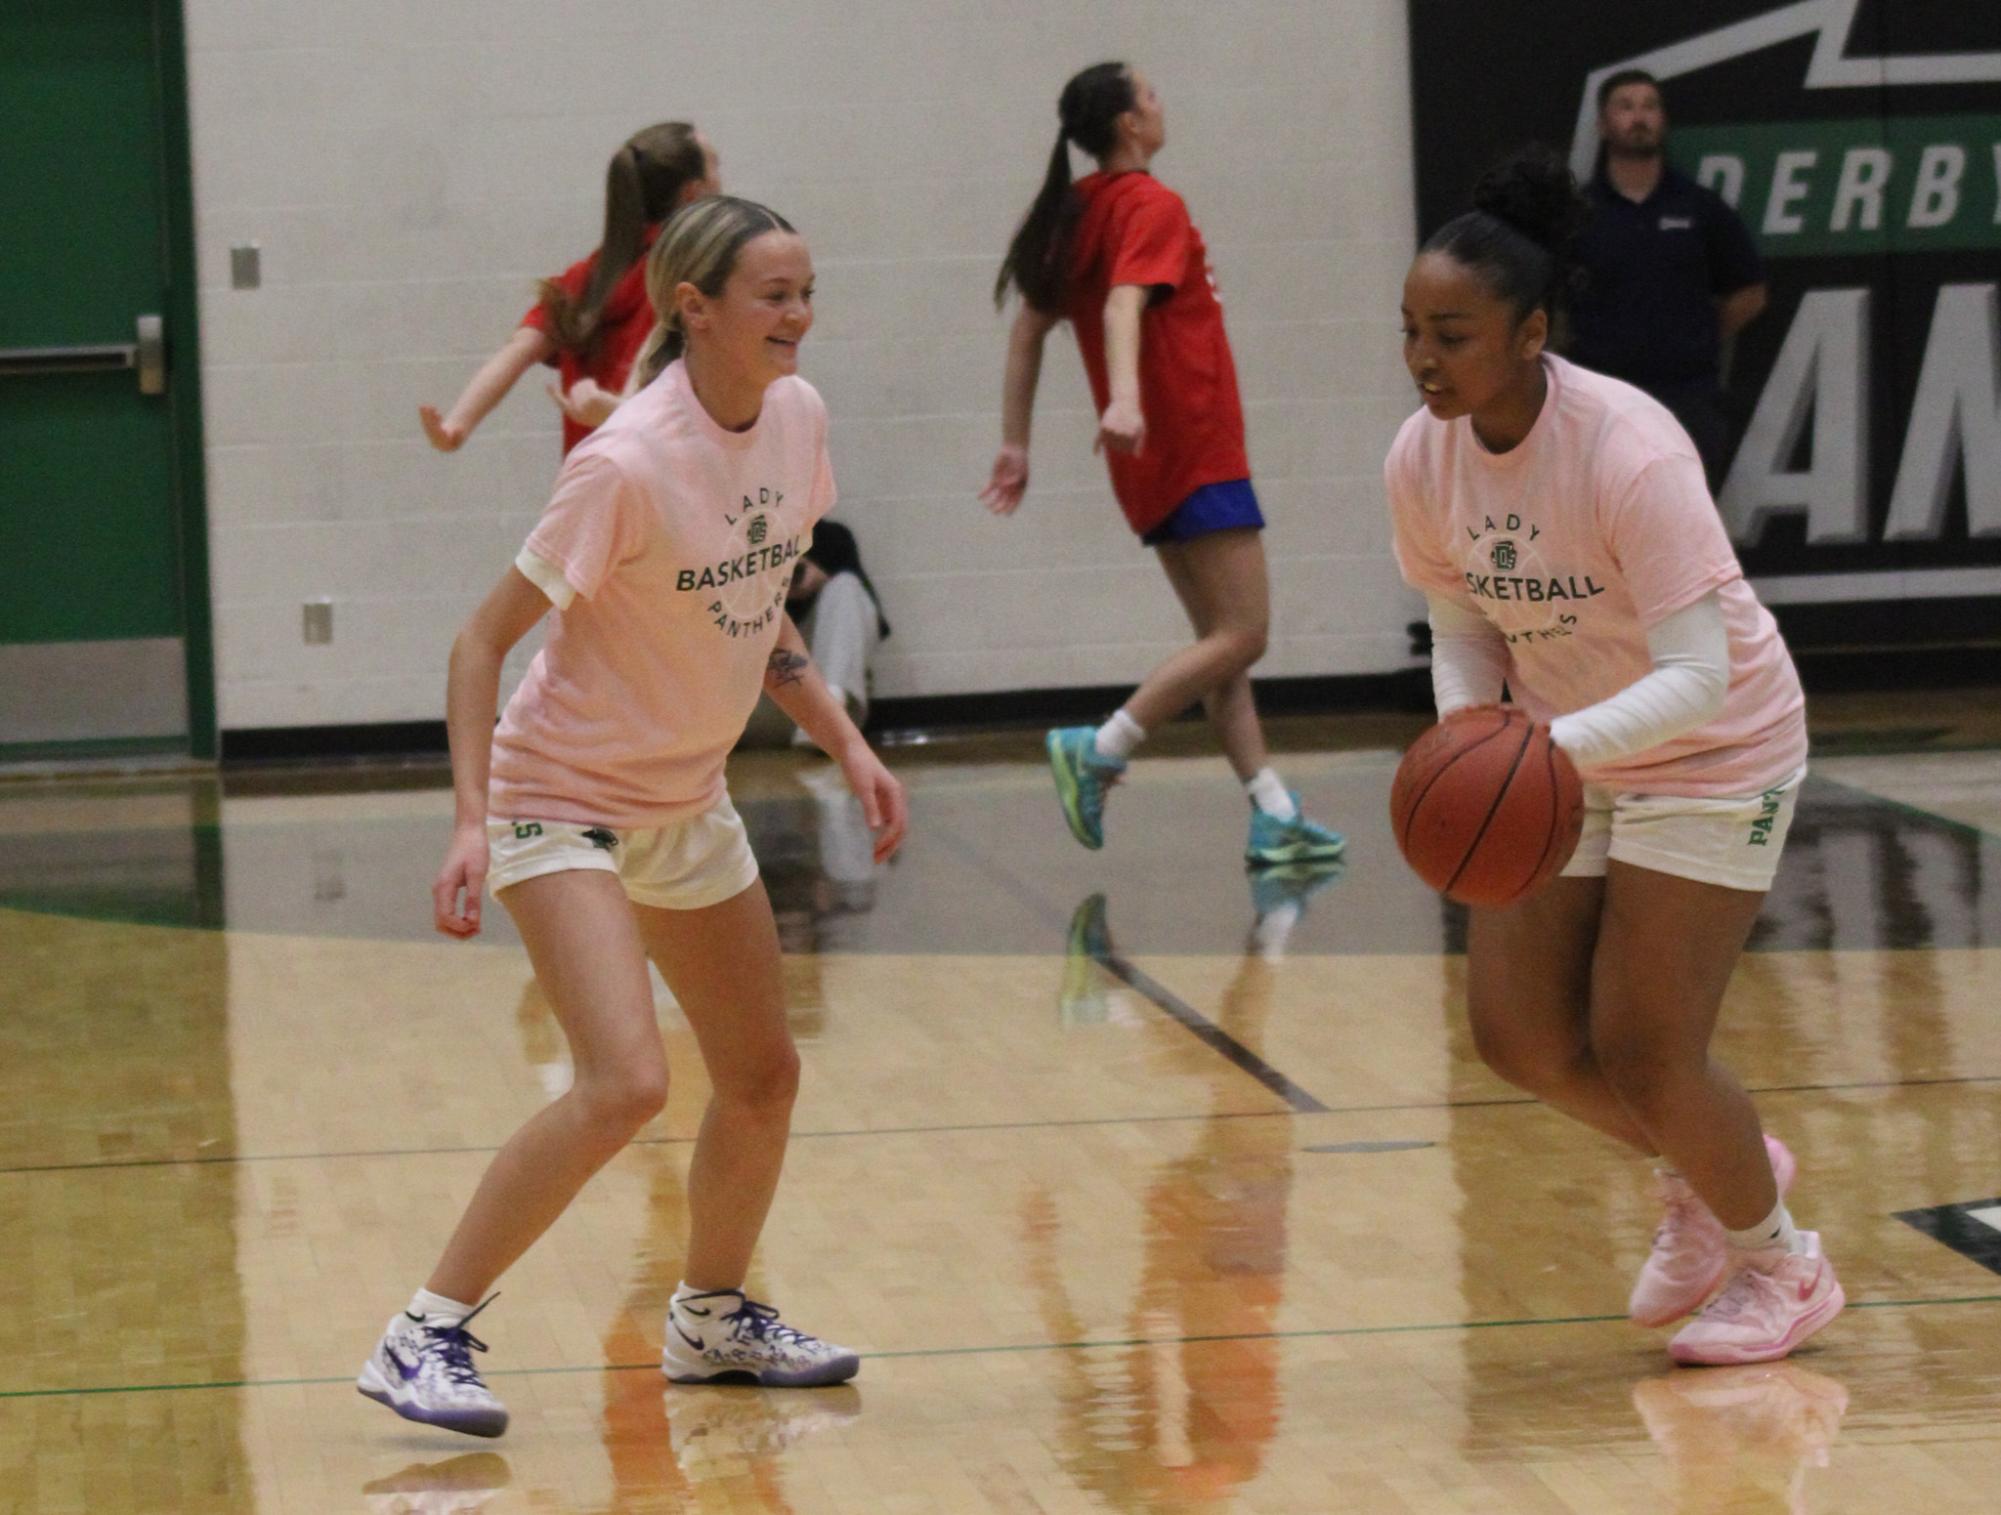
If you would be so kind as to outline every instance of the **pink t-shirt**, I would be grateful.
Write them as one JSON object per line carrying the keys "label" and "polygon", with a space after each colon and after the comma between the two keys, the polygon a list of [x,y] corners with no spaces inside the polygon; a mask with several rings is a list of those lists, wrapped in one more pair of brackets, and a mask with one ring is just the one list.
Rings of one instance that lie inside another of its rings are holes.
{"label": "pink t-shirt", "polygon": [[1541,720],[1575,711],[1610,697],[1652,671],[1646,629],[1717,590],[1728,635],[1731,680],[1723,709],[1715,719],[1644,752],[1582,771],[1586,781],[1625,791],[1702,797],[1753,793],[1787,778],[1804,765],[1807,747],[1802,689],[1777,625],[1749,587],[1711,499],[1696,450],[1667,410],[1636,388],[1549,356],[1547,400],[1527,439],[1505,454],[1493,454],[1477,440],[1468,417],[1444,422],[1421,410],[1404,422],[1385,465],[1397,560],[1406,581],[1422,591],[1449,594],[1487,618],[1507,639],[1512,696]]}
{"label": "pink t-shirt", "polygon": [[769,386],[756,424],[739,434],[721,428],[698,401],[678,361],[571,451],[519,563],[558,606],[546,642],[507,707],[493,737],[489,805],[496,818],[564,820],[624,828],[657,826],[706,810],[724,797],[724,762],[756,705],[796,559],[811,544],[813,524],[835,503],[824,403],[809,383],[791,376]]}

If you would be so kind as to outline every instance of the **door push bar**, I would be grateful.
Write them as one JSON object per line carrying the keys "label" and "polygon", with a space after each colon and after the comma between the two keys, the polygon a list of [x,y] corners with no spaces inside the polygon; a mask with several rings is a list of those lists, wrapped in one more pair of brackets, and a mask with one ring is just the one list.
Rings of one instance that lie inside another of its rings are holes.
{"label": "door push bar", "polygon": [[26,348],[0,348],[0,376],[97,372],[136,369],[139,392],[148,396],[166,392],[166,357],[163,318],[155,313],[136,317],[136,341],[130,344],[108,344]]}

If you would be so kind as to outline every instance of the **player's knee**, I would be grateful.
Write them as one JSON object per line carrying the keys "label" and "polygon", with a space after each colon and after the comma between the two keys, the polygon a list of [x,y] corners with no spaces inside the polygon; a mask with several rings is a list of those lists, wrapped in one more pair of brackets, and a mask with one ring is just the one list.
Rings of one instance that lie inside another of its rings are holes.
{"label": "player's knee", "polygon": [[1491,1034],[1483,1037],[1476,1036],[1475,1045],[1483,1064],[1493,1073],[1514,1087],[1533,1093],[1539,1093],[1550,1085],[1549,1069],[1546,1061],[1502,1036]]}
{"label": "player's knee", "polygon": [[1643,1119],[1657,1109],[1676,1079],[1672,1049],[1659,1039],[1643,1032],[1595,1033],[1592,1047],[1599,1067],[1608,1086],[1627,1109]]}
{"label": "player's knee", "polygon": [[1525,1039],[1516,1032],[1505,1012],[1474,1017],[1472,1027],[1475,1050],[1485,1066],[1509,1084],[1532,1093],[1540,1093],[1561,1082],[1572,1060],[1569,1055],[1538,1040]]}
{"label": "player's knee", "polygon": [[1268,625],[1263,622],[1232,625],[1221,633],[1229,658],[1232,675],[1247,671],[1262,659],[1267,649],[1268,641]]}
{"label": "player's knee", "polygon": [[664,1065],[624,1068],[576,1085],[574,1090],[585,1127],[594,1138],[606,1145],[623,1145],[665,1108],[669,1079]]}
{"label": "player's knee", "polygon": [[725,1080],[716,1083],[716,1096],[742,1112],[774,1116],[788,1114],[796,1098],[800,1080],[800,1060],[796,1049],[788,1040],[757,1057],[749,1066],[736,1070]]}

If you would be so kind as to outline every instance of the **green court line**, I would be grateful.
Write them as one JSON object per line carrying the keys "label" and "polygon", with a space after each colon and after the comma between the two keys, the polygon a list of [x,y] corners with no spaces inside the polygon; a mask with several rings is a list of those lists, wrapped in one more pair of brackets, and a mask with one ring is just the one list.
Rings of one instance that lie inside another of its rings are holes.
{"label": "green court line", "polygon": [[[1095,1117],[1060,1120],[833,1129],[791,1132],[794,1141],[1052,1129],[1250,1119],[1287,1119],[1368,1114],[1416,1114],[1536,1105],[1539,1101],[1527,1095],[1444,1101],[1347,1105],[1306,1112],[1289,1109]],[[320,1152],[255,1154],[0,1166],[0,1177],[153,1168],[497,1153],[499,1145],[441,1147],[425,1149],[364,1149]],[[1760,1096],[1964,1086],[2001,1083],[2001,1074],[1747,1087],[1747,1093]],[[632,1147],[692,1146],[694,1136],[639,1138],[627,1144]]]}
{"label": "green court line", "polygon": [[[499,1152],[499,1145],[442,1147],[426,1149],[384,1149],[120,1160],[0,1167],[0,1176],[121,1169],[395,1157],[491,1154]],[[1276,1110],[1099,1117],[1029,1122],[1006,1122],[792,1131],[790,1141],[881,1136],[898,1136],[1134,1124],[1290,1117],[1295,1111]],[[661,1147],[694,1145],[695,1136],[635,1138],[627,1147]],[[1499,1103],[1533,1102],[1508,1100]]]}
{"label": "green court line", "polygon": [[[1294,1341],[1579,1325],[1626,1324],[1623,1313],[1565,1317],[1524,1318],[1260,1332],[1224,1333],[943,1348],[909,1349],[862,1353],[864,1360],[889,1361],[947,1357],[1085,1351],[1168,1345],[1195,1345],[1250,1341]],[[185,1391],[340,1385],[354,1382],[350,1376],[321,1377],[16,1390],[0,1390],[0,1400]],[[658,1362],[647,1362],[494,1370],[483,1375],[490,1379],[538,1376],[571,1376],[612,1372],[659,1371]],[[1882,1310],[2001,1304],[2001,1294],[1909,1300],[1850,1301],[1849,1310]]]}

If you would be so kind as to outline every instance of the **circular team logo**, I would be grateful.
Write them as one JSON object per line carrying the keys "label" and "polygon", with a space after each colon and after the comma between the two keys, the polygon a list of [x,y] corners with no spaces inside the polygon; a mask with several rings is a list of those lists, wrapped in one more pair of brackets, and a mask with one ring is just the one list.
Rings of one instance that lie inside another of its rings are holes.
{"label": "circular team logo", "polygon": [[728,534],[724,557],[705,566],[681,568],[675,576],[676,593],[700,597],[694,601],[720,633],[733,638],[756,637],[766,632],[781,618],[796,562],[812,539],[810,532],[789,522],[781,510],[786,496],[783,490],[762,486],[721,513]]}
{"label": "circular team logo", "polygon": [[728,531],[726,557],[705,567],[680,570],[675,582],[677,591],[701,596],[699,602],[709,621],[723,634],[732,638],[755,637],[765,633],[781,616],[796,564],[811,536],[793,529],[781,512],[785,491],[766,486],[744,495],[722,517]]}
{"label": "circular team logo", "polygon": [[1463,565],[1469,585],[1488,617],[1504,632],[1512,635],[1545,631],[1557,627],[1563,614],[1573,608],[1567,597],[1551,595],[1550,586],[1558,581],[1539,543],[1540,531],[1512,512],[1504,517],[1490,518],[1470,543]]}
{"label": "circular team logo", "polygon": [[[739,622],[754,622],[776,605],[782,604],[790,579],[793,564],[789,561],[721,584],[717,590],[718,611]],[[732,535],[731,555],[745,560],[759,552],[780,535],[780,527],[761,504],[736,522]]]}

